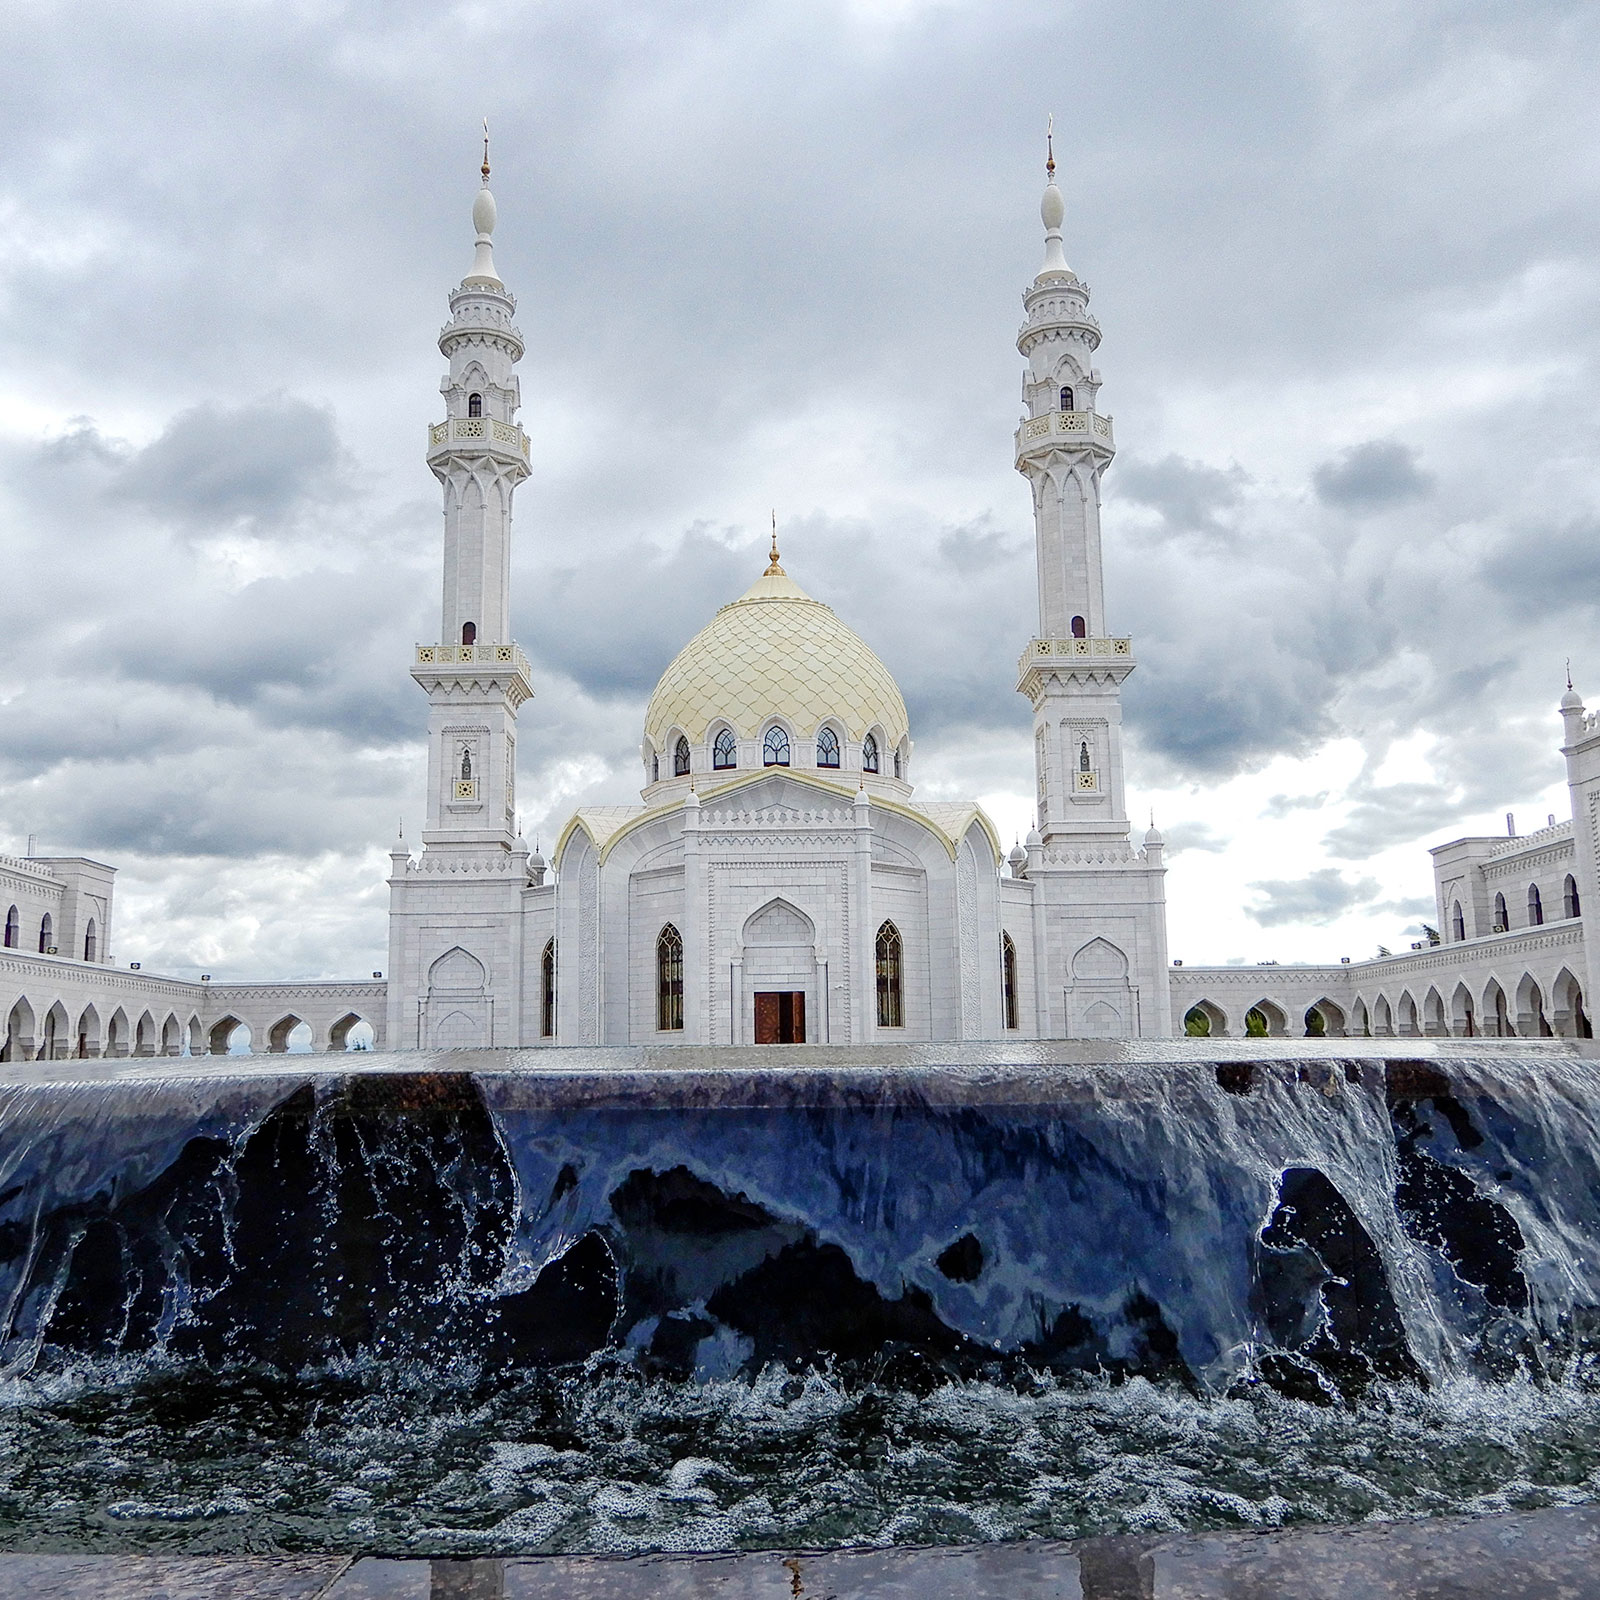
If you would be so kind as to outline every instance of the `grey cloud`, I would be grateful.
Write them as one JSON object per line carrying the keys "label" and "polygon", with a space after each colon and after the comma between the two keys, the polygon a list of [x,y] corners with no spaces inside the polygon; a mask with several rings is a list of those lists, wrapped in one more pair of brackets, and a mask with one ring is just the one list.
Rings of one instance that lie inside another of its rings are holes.
{"label": "grey cloud", "polygon": [[1357,861],[1392,845],[1436,831],[1461,815],[1462,797],[1438,783],[1398,783],[1379,787],[1363,786],[1346,820],[1324,837],[1324,845],[1333,855]]}
{"label": "grey cloud", "polygon": [[1263,926],[1281,926],[1294,923],[1325,924],[1372,897],[1379,887],[1374,880],[1365,878],[1347,880],[1337,868],[1316,869],[1299,880],[1264,880],[1251,883],[1248,887],[1262,898],[1259,904],[1246,907],[1247,915]]}
{"label": "grey cloud", "polygon": [[1318,810],[1325,806],[1329,798],[1329,791],[1324,790],[1314,795],[1304,796],[1275,795],[1269,799],[1263,809],[1265,815],[1275,818],[1281,818],[1297,811],[1306,810]]}
{"label": "grey cloud", "polygon": [[1313,482],[1317,495],[1325,504],[1343,509],[1365,510],[1376,509],[1422,498],[1434,492],[1434,478],[1417,467],[1416,451],[1394,440],[1373,440],[1344,450],[1340,456],[1315,468]]}
{"label": "grey cloud", "polygon": [[1228,848],[1232,838],[1217,833],[1210,825],[1200,822],[1179,823],[1162,828],[1168,857],[1187,851],[1210,853],[1220,853]]}
{"label": "grey cloud", "polygon": [[1152,462],[1134,458],[1120,465],[1112,481],[1114,494],[1158,511],[1169,534],[1197,532],[1220,534],[1228,531],[1224,515],[1237,507],[1250,478],[1236,463],[1225,470],[1173,454]]}
{"label": "grey cloud", "polygon": [[1600,601],[1600,521],[1581,519],[1552,530],[1518,528],[1488,555],[1483,573],[1500,599],[1519,617],[1548,615],[1551,611],[1592,610]]}
{"label": "grey cloud", "polygon": [[297,398],[280,395],[230,409],[207,403],[177,414],[155,441],[130,456],[114,491],[125,499],[196,533],[222,532],[242,523],[257,532],[266,532],[309,504],[329,502],[341,492],[341,454],[331,413]]}

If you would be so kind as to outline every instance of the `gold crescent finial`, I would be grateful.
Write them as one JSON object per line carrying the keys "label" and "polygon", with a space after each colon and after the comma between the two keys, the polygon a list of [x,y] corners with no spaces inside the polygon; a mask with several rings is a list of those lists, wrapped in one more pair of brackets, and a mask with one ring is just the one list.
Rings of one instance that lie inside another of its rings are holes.
{"label": "gold crescent finial", "polygon": [[483,178],[486,184],[490,174],[489,145],[489,129],[486,116],[483,120],[483,160],[481,170]]}
{"label": "gold crescent finial", "polygon": [[779,564],[779,554],[776,530],[776,516],[775,508],[772,512],[772,533],[769,565],[763,576],[780,575],[785,575],[783,570]]}
{"label": "gold crescent finial", "polygon": [[1053,178],[1055,170],[1055,164],[1053,154],[1053,113],[1047,116],[1047,176]]}

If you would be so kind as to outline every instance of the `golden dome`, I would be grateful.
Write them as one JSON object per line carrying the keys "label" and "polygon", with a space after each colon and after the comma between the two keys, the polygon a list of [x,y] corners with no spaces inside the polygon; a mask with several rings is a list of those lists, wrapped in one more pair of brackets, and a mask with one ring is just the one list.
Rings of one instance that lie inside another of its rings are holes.
{"label": "golden dome", "polygon": [[743,737],[755,737],[771,718],[783,719],[797,736],[811,737],[826,720],[837,722],[849,741],[859,741],[876,725],[885,739],[884,761],[909,731],[904,699],[888,670],[867,644],[826,605],[808,596],[777,564],[775,551],[771,567],[738,599],[722,607],[666,668],[652,695],[646,712],[645,735],[654,750],[664,754],[676,729],[700,745],[712,724],[726,720]]}

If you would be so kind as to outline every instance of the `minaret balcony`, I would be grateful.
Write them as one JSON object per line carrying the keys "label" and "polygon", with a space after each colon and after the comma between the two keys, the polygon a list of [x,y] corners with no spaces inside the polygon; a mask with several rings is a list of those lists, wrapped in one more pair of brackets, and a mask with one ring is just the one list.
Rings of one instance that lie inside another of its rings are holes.
{"label": "minaret balcony", "polygon": [[1025,458],[1053,450],[1083,448],[1108,459],[1115,453],[1112,419],[1096,412],[1081,410],[1054,410],[1024,420],[1015,436],[1016,458],[1019,466]]}
{"label": "minaret balcony", "polygon": [[1097,680],[1107,678],[1119,684],[1135,667],[1131,638],[1126,636],[1095,637],[1034,638],[1018,660],[1018,691],[1035,700],[1050,676],[1082,674]]}
{"label": "minaret balcony", "polygon": [[428,458],[430,462],[440,456],[456,452],[479,453],[483,452],[528,462],[530,453],[529,439],[518,425],[487,417],[452,418],[428,428]]}
{"label": "minaret balcony", "polygon": [[415,645],[411,675],[428,693],[440,688],[457,692],[468,684],[499,685],[516,708],[532,697],[531,666],[524,652],[515,643],[493,644],[419,644]]}

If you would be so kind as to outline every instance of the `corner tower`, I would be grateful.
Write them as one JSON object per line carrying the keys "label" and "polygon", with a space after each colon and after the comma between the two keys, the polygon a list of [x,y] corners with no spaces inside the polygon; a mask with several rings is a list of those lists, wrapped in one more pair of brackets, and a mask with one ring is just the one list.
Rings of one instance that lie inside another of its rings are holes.
{"label": "corner tower", "polygon": [[1044,840],[1127,839],[1129,831],[1122,771],[1120,687],[1135,665],[1129,638],[1109,635],[1106,627],[1100,529],[1100,482],[1115,453],[1112,420],[1096,409],[1101,376],[1091,362],[1100,341],[1100,326],[1088,310],[1089,289],[1068,266],[1063,253],[1064,200],[1056,181],[1052,147],[1041,208],[1046,244],[1044,264],[1023,297],[1026,316],[1016,344],[1027,364],[1023,381],[1024,417],[1015,436],[1015,464],[1032,488],[1036,530],[1038,630],[1020,658],[1018,688],[1034,708],[1038,825]]}
{"label": "corner tower", "polygon": [[515,489],[529,473],[529,441],[515,419],[521,396],[514,368],[525,348],[513,320],[517,303],[497,274],[491,239],[496,220],[486,138],[480,190],[471,211],[477,239],[472,270],[450,296],[451,316],[437,342],[450,367],[441,385],[446,418],[428,430],[427,462],[443,488],[444,534],[440,642],[417,645],[411,674],[429,697],[429,767],[425,845],[515,848],[515,721],[518,708],[532,696],[527,659],[511,638],[509,603],[512,505]]}

